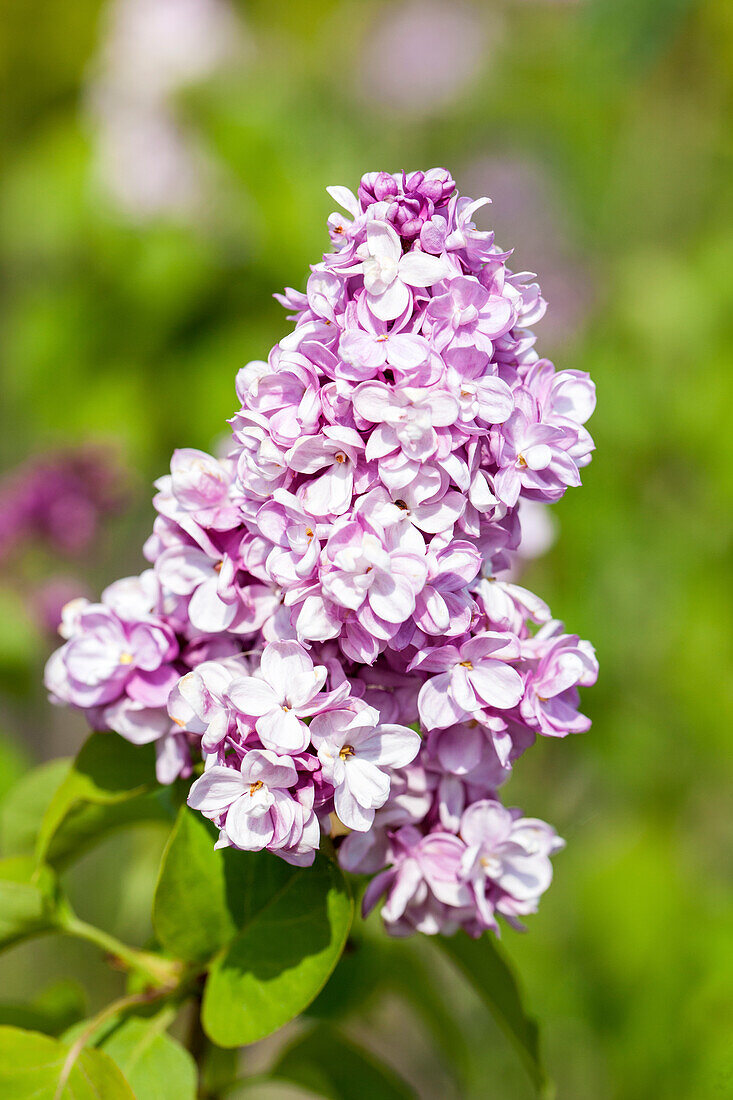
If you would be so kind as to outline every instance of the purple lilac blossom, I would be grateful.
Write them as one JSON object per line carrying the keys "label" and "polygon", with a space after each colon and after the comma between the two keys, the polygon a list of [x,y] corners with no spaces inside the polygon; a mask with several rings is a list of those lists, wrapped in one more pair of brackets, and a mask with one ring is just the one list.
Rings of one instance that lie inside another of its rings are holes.
{"label": "purple lilac blossom", "polygon": [[516,583],[512,569],[532,533],[526,519],[577,484],[594,446],[585,426],[594,404],[594,385],[583,372],[558,371],[535,351],[534,325],[546,308],[534,276],[512,273],[491,232],[476,229],[472,215],[490,200],[461,198],[447,170],[366,174],[355,195],[341,186],[330,191],[345,212],[328,219],[333,247],[312,269],[305,292],[289,289],[280,297],[296,323],[267,357],[238,371],[230,448],[220,459],[189,448],[174,452],[170,473],[156,482],[156,521],[143,550],[151,568],[107,588],[98,604],[79,599],[66,606],[62,627],[65,643],[49,661],[46,678],[53,699],[85,711],[94,728],[111,730],[136,743],[156,742],[160,781],[197,774],[188,802],[216,824],[221,844],[247,851],[265,849],[300,867],[312,863],[322,835],[332,835],[345,869],[375,876],[363,901],[367,911],[383,896],[382,915],[390,933],[498,930],[497,914],[512,924],[533,911],[552,878],[550,857],[563,845],[550,826],[503,807],[497,792],[537,736],[560,737],[588,729],[577,689],[594,684],[598,670],[591,644],[565,632],[541,599]]}

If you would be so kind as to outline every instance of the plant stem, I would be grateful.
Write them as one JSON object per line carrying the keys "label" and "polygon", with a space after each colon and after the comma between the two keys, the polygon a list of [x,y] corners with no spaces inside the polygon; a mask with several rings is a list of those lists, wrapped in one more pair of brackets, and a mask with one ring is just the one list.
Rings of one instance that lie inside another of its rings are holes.
{"label": "plant stem", "polygon": [[176,960],[129,946],[105,931],[78,918],[70,909],[61,913],[59,917],[59,927],[65,933],[93,943],[128,969],[135,970],[148,976],[155,985],[171,989],[179,985],[183,972],[183,964]]}

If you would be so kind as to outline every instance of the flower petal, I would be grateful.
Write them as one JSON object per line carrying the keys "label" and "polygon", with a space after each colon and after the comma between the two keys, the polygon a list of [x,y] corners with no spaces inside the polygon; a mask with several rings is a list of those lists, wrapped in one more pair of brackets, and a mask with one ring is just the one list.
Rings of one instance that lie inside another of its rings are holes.
{"label": "flower petal", "polygon": [[469,671],[468,678],[478,697],[487,705],[501,709],[509,709],[517,705],[522,697],[524,688],[522,677],[514,668],[503,662],[489,660]]}
{"label": "flower petal", "polygon": [[253,717],[259,717],[280,706],[280,700],[270,685],[257,677],[241,677],[232,683],[227,694],[233,706],[244,714]]}
{"label": "flower petal", "polygon": [[195,809],[205,813],[220,812],[227,808],[243,794],[244,785],[240,772],[234,769],[220,765],[215,765],[204,772],[202,776],[193,783],[188,796],[188,805]]}
{"label": "flower petal", "polygon": [[430,287],[440,281],[447,273],[447,266],[443,259],[415,249],[403,256],[399,264],[399,278],[410,286],[421,287]]}
{"label": "flower petal", "polygon": [[254,815],[251,811],[251,798],[247,792],[231,807],[227,815],[225,829],[228,837],[235,846],[243,850],[258,851],[263,850],[273,837],[274,829],[270,813]]}
{"label": "flower petal", "polygon": [[281,754],[285,754],[301,752],[308,746],[309,738],[308,727],[297,716],[293,711],[277,708],[258,718],[256,728],[262,743],[265,747]]}
{"label": "flower petal", "polygon": [[371,312],[380,320],[394,320],[409,306],[411,299],[410,292],[404,282],[397,278],[380,294],[368,294],[368,305]]}

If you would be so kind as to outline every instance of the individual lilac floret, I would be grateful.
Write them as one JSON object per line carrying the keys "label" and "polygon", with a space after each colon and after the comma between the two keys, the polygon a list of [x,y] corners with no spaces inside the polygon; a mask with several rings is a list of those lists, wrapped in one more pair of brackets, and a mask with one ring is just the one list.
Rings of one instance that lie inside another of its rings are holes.
{"label": "individual lilac floret", "polygon": [[439,258],[420,251],[403,252],[399,237],[391,226],[383,222],[374,221],[367,226],[365,242],[357,247],[356,256],[359,262],[344,271],[349,274],[363,274],[367,305],[373,315],[382,321],[393,321],[407,310],[412,304],[412,294],[419,288],[433,287],[449,272],[446,264]]}
{"label": "individual lilac floret", "polygon": [[372,909],[381,895],[386,893],[386,900],[380,912],[389,932],[395,936],[408,935],[415,931],[432,934],[453,932],[471,912],[472,898],[470,889],[459,877],[460,864],[466,849],[459,838],[448,833],[435,832],[423,837],[417,829],[407,826],[395,832],[391,844],[392,866],[375,877],[370,884],[363,899],[364,916]]}
{"label": "individual lilac floret", "polygon": [[414,661],[412,666],[439,673],[426,682],[421,690],[419,700],[420,719],[426,729],[444,728],[476,714],[488,706],[508,711],[522,699],[523,685],[521,674],[508,662],[519,657],[519,646],[513,635],[487,632],[463,642],[460,647],[449,645],[426,651]]}
{"label": "individual lilac floret", "polygon": [[191,763],[188,744],[171,723],[166,710],[167,699],[186,667],[179,640],[165,615],[158,611],[160,594],[152,573],[120,580],[104,591],[101,604],[92,604],[85,599],[72,600],[63,610],[60,631],[67,640],[48,660],[45,673],[45,683],[53,700],[83,710],[92,728],[113,730],[134,744],[156,743],[159,782],[170,782],[179,775],[190,774]]}
{"label": "individual lilac floret", "polygon": [[228,698],[240,713],[253,719],[255,729],[263,745],[274,751],[293,753],[303,752],[312,737],[304,720],[320,713],[327,707],[336,705],[348,696],[348,682],[331,692],[321,692],[327,676],[327,668],[322,665],[315,666],[305,649],[296,642],[285,641],[268,645],[263,652],[256,675],[235,680],[228,688]]}
{"label": "individual lilac floret", "polygon": [[384,805],[389,795],[390,781],[386,767],[405,767],[415,758],[420,746],[420,737],[415,731],[399,725],[379,724],[379,714],[368,705],[346,710],[336,710],[316,716],[311,723],[310,734],[321,764],[323,776],[333,787],[335,812],[343,824],[358,831],[366,831],[373,822],[375,810]]}
{"label": "individual lilac floret", "polygon": [[496,801],[485,800],[474,803],[462,815],[459,832],[467,847],[462,857],[459,878],[471,885],[476,902],[479,920],[484,927],[496,929],[495,911],[515,923],[517,917],[536,912],[540,897],[552,882],[551,855],[564,847],[564,843],[550,826],[540,820],[523,818],[520,810],[509,810]]}
{"label": "individual lilac floret", "polygon": [[204,452],[190,448],[175,450],[171,462],[171,474],[161,478],[155,483],[159,493],[154,502],[159,512],[173,519],[189,517],[202,527],[224,532],[238,526],[240,521],[240,513],[230,492],[234,471],[231,462],[220,461]]}
{"label": "individual lilac floret", "polygon": [[319,843],[320,831],[314,811],[293,796],[299,776],[293,761],[268,750],[254,749],[245,753],[238,768],[213,764],[192,786],[188,800],[189,804],[217,823],[222,831],[218,846],[232,846],[251,851],[274,850],[289,862],[304,866],[312,864]]}
{"label": "individual lilac floret", "polygon": [[172,722],[179,728],[201,739],[201,749],[203,754],[215,753],[230,735],[238,733],[236,709],[228,701],[228,689],[232,682],[246,674],[249,666],[243,657],[231,657],[227,659],[204,661],[180,678],[168,697],[168,712]]}
{"label": "individual lilac floret", "polygon": [[528,725],[549,736],[563,736],[569,733],[586,732],[590,727],[590,720],[578,712],[579,699],[577,688],[581,686],[591,686],[597,681],[598,667],[593,647],[576,636],[561,634],[562,624],[552,621],[545,624],[533,638],[524,643],[524,653],[527,658],[529,671],[520,710],[522,717]]}
{"label": "individual lilac floret", "polygon": [[175,639],[169,628],[161,621],[125,622],[103,604],[89,604],[79,611],[74,630],[68,642],[57,652],[49,675],[54,691],[67,702],[82,708],[94,707],[108,703],[126,691],[133,698],[149,702],[152,696],[160,696],[160,668],[178,651]]}

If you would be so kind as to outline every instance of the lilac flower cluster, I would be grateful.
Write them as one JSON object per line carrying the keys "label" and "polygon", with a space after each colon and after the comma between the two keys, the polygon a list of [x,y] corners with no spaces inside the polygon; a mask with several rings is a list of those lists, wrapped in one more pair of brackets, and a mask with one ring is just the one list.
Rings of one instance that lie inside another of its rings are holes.
{"label": "lilac flower cluster", "polygon": [[330,192],[347,213],[328,219],[334,249],[313,267],[304,294],[288,288],[280,300],[294,313],[294,329],[261,361],[239,370],[231,450],[221,459],[191,449],[177,451],[153,501],[158,514],[145,550],[151,569],[109,587],[96,606],[79,600],[68,607],[62,631],[67,642],[49,661],[47,683],[55,700],[84,709],[95,728],[110,729],[135,742],[156,741],[160,780],[192,774],[196,755],[205,761],[188,801],[218,826],[221,846],[272,851],[295,865],[311,864],[323,834],[334,836],[345,869],[375,875],[364,899],[368,910],[384,895],[382,914],[391,933],[496,929],[497,913],[514,923],[534,909],[552,877],[550,856],[563,844],[549,826],[502,805],[496,792],[537,735],[558,737],[590,727],[579,709],[578,688],[595,682],[598,667],[590,644],[565,633],[542,600],[509,579],[522,542],[520,513],[557,500],[579,480],[594,445],[584,426],[594,406],[594,387],[586,374],[556,369],[536,354],[531,326],[543,316],[545,304],[529,273],[512,274],[491,233],[477,229],[473,215],[488,201],[460,198],[447,171],[365,175],[355,196],[343,187]]}

